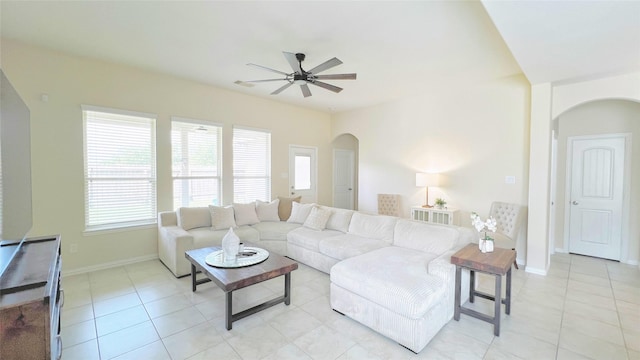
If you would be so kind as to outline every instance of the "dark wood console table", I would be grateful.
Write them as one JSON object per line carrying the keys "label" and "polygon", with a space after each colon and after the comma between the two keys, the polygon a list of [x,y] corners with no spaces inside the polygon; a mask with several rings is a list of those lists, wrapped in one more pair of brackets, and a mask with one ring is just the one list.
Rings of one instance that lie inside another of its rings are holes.
{"label": "dark wood console table", "polygon": [[[60,235],[28,239],[23,243],[0,280],[0,359],[10,359],[14,360],[29,359],[57,359],[61,358],[62,348],[60,333],[60,312],[63,302],[63,293],[60,286],[61,262]],[[11,251],[12,246],[17,247],[18,243],[1,246],[3,251]]]}

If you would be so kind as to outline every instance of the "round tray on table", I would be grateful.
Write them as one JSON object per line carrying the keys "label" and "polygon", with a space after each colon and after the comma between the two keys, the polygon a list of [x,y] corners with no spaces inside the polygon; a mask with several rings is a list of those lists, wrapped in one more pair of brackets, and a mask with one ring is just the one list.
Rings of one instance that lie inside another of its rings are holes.
{"label": "round tray on table", "polygon": [[236,268],[254,265],[265,261],[269,256],[269,252],[264,249],[253,247],[245,247],[243,251],[239,253],[233,261],[224,261],[224,257],[223,250],[219,250],[212,253],[205,258],[205,262],[209,265],[221,268]]}

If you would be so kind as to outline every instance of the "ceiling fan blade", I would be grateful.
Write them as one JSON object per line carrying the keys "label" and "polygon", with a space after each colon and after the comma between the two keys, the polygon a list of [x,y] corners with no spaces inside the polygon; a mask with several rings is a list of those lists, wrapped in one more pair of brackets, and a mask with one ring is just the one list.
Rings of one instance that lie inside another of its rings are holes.
{"label": "ceiling fan blade", "polygon": [[336,66],[342,64],[342,61],[341,61],[335,57],[319,65],[308,71],[309,72],[313,74],[316,74]]}
{"label": "ceiling fan blade", "polygon": [[289,80],[286,78],[283,78],[279,79],[269,79],[259,80],[255,80],[243,81],[247,83],[252,83],[269,82],[276,81]]}
{"label": "ceiling fan blade", "polygon": [[299,74],[302,74],[302,70],[300,64],[296,58],[296,54],[282,51],[286,59],[287,60],[294,71],[295,72]]}
{"label": "ceiling fan blade", "polygon": [[292,82],[290,82],[272,92],[271,95],[276,95],[280,93],[289,87],[294,83]]}
{"label": "ceiling fan blade", "polygon": [[343,90],[342,88],[332,85],[323,82],[317,81],[313,81],[315,82],[310,82],[315,85],[326,89],[332,91],[336,93],[338,93]]}
{"label": "ceiling fan blade", "polygon": [[347,74],[340,74],[320,75],[313,76],[317,79],[323,79],[342,80],[346,80],[348,79],[355,80],[357,75],[356,73],[351,73]]}
{"label": "ceiling fan blade", "polygon": [[304,84],[300,86],[301,92],[302,90],[303,95],[305,98],[310,96],[312,95],[310,90],[307,84]]}
{"label": "ceiling fan blade", "polygon": [[290,75],[286,73],[281,71],[269,68],[264,66],[251,63],[248,64],[248,66],[252,66],[257,67],[262,69],[280,74],[287,76]]}

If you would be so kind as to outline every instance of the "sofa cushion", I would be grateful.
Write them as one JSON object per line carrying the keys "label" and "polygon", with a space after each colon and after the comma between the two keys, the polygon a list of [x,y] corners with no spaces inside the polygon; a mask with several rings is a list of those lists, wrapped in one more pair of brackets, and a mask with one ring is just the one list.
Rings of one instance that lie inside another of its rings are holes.
{"label": "sofa cushion", "polygon": [[389,246],[365,254],[342,261],[332,267],[330,274],[330,279],[332,283],[392,311],[413,319],[420,318],[444,296],[445,286],[442,279],[427,272],[428,263],[435,257],[431,254],[395,246]]}
{"label": "sofa cushion", "polygon": [[210,205],[209,209],[211,217],[211,224],[212,230],[219,230],[228,229],[236,226],[234,215],[234,210],[231,206],[225,207],[221,207]]}
{"label": "sofa cushion", "polygon": [[185,230],[190,230],[195,228],[204,227],[211,227],[211,215],[209,211],[208,207],[182,207],[178,209],[177,214],[178,226]]}
{"label": "sofa cushion", "polygon": [[353,210],[342,209],[329,207],[322,207],[331,210],[331,215],[328,220],[326,225],[326,229],[342,231],[344,233],[348,232],[350,222],[354,212]]}
{"label": "sofa cushion", "polygon": [[[190,230],[189,233],[194,237],[194,248],[200,248],[214,246],[220,246],[222,239],[229,230],[218,230],[212,231],[210,227],[208,228],[198,228]],[[235,234],[240,238],[240,241],[254,242],[258,242],[260,239],[258,231],[249,226],[245,225],[246,226],[241,226],[234,229]],[[184,254],[182,254],[183,258]]]}
{"label": "sofa cushion", "polygon": [[391,246],[386,241],[360,237],[360,236],[348,234],[340,234],[340,235],[329,237],[319,242],[319,249],[320,253],[339,260],[345,259],[359,255],[384,247]]}
{"label": "sofa cushion", "polygon": [[348,233],[366,238],[368,238],[387,241],[390,245],[393,242],[394,230],[396,222],[398,218],[389,216],[379,215],[370,215],[354,212],[349,227]]}
{"label": "sofa cushion", "polygon": [[287,238],[287,233],[301,226],[302,225],[294,223],[265,221],[252,225],[251,227],[259,232],[261,240],[280,240],[285,241]]}
{"label": "sofa cushion", "polygon": [[303,224],[309,215],[311,211],[315,204],[302,204],[295,202],[292,205],[291,215],[287,221],[288,222]]}
{"label": "sofa cushion", "polygon": [[270,202],[265,202],[258,200],[256,202],[256,211],[258,218],[260,222],[271,221],[271,222],[275,221],[277,222],[281,221],[278,214],[278,209],[280,201],[281,200],[277,199]]}
{"label": "sofa cushion", "polygon": [[340,231],[330,230],[317,231],[304,227],[300,227],[294,230],[293,230],[287,234],[287,242],[316,252],[320,252],[319,248],[319,244],[321,240],[338,235],[342,235]]}
{"label": "sofa cushion", "polygon": [[281,221],[287,221],[289,218],[291,214],[292,208],[292,204],[293,202],[297,202],[299,203],[301,199],[301,195],[300,196],[291,198],[287,197],[278,197],[279,202],[278,213],[279,217]]}
{"label": "sofa cushion", "polygon": [[321,231],[321,230],[325,229],[328,220],[331,215],[331,210],[330,210],[316,206],[313,206],[308,216],[302,225],[313,230]]}
{"label": "sofa cushion", "polygon": [[401,219],[397,221],[394,233],[394,245],[439,255],[454,248],[458,242],[459,234],[458,228],[454,227],[429,223]]}
{"label": "sofa cushion", "polygon": [[251,203],[243,204],[237,203],[233,203],[233,206],[236,224],[239,226],[246,225],[252,225],[260,222],[257,215],[256,210],[256,206],[253,202]]}

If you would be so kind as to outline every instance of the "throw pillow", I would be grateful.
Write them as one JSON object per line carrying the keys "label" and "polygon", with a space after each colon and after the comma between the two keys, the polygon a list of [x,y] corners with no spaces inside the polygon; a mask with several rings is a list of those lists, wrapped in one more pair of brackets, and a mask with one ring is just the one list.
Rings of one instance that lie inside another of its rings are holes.
{"label": "throw pillow", "polygon": [[353,210],[341,209],[330,209],[326,208],[331,211],[331,215],[327,221],[326,228],[332,230],[337,230],[347,234],[349,226],[352,216],[354,212]]}
{"label": "throw pillow", "polygon": [[305,221],[303,226],[311,229],[320,231],[325,229],[328,220],[331,215],[331,211],[327,209],[318,207],[319,206],[314,206],[311,210],[309,215]]}
{"label": "throw pillow", "polygon": [[297,202],[293,202],[292,205],[291,215],[287,221],[287,222],[292,223],[296,223],[303,224],[306,220],[315,204],[301,204]]}
{"label": "throw pillow", "polygon": [[282,197],[278,197],[279,202],[278,213],[279,217],[281,221],[287,221],[289,218],[291,214],[292,208],[292,202],[297,202],[299,203],[301,199],[301,196],[299,196],[294,198]]}
{"label": "throw pillow", "polygon": [[235,221],[238,226],[247,225],[251,225],[259,223],[260,221],[258,218],[256,211],[256,207],[255,203],[241,204],[237,203],[233,203],[233,207],[235,215]]}
{"label": "throw pillow", "polygon": [[258,218],[261,222],[264,221],[280,221],[278,212],[280,200],[276,199],[271,202],[265,202],[258,200],[256,202],[256,211]]}
{"label": "throw pillow", "polygon": [[209,212],[207,207],[180,207],[177,212],[177,220],[178,224],[182,229],[187,230],[202,227],[207,227],[211,226],[211,221]]}
{"label": "throw pillow", "polygon": [[221,207],[210,205],[209,204],[209,208],[211,219],[212,230],[218,230],[227,229],[231,228],[236,227],[236,223],[234,219],[234,209],[229,206],[225,207]]}

